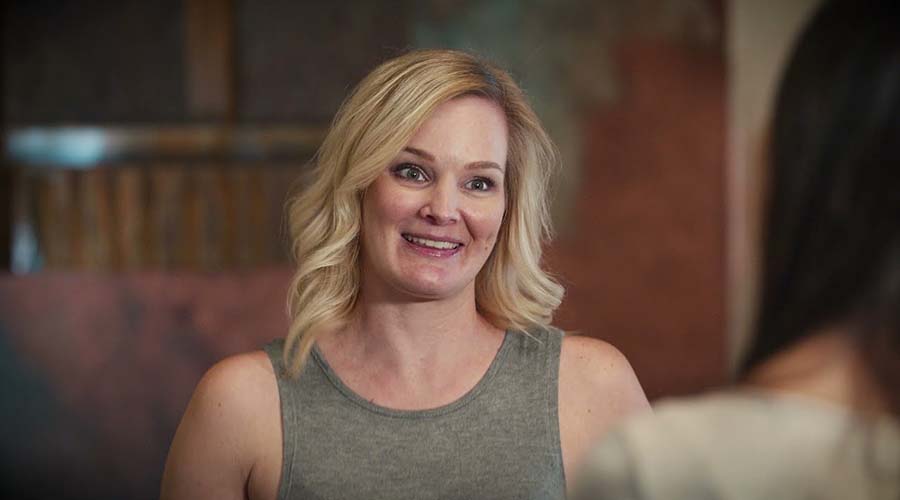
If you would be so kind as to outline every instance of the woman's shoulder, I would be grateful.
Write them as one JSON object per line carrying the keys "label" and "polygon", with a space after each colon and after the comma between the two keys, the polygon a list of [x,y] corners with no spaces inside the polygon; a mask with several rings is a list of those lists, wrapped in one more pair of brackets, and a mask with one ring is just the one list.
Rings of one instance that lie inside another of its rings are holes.
{"label": "woman's shoulder", "polygon": [[203,496],[227,496],[236,491],[243,491],[251,470],[262,464],[272,462],[272,450],[280,450],[280,415],[278,390],[273,369],[265,352],[255,351],[225,358],[214,365],[203,375],[196,387],[174,437],[167,461],[163,482],[163,498],[185,498]]}
{"label": "woman's shoulder", "polygon": [[573,478],[571,471],[577,470],[590,444],[602,436],[607,430],[626,417],[649,410],[649,405],[635,374],[630,365],[620,351],[608,343],[601,340],[588,337],[566,335],[563,339],[560,352],[558,392],[558,411],[560,427],[560,438],[567,476]]}
{"label": "woman's shoulder", "polygon": [[197,385],[188,408],[199,414],[196,417],[205,420],[215,420],[220,424],[229,427],[257,423],[260,418],[265,418],[269,410],[278,411],[278,390],[274,370],[269,357],[264,351],[260,350],[229,356],[214,364],[203,376]]}
{"label": "woman's shoulder", "polygon": [[238,397],[242,396],[244,392],[252,392],[271,386],[275,380],[275,373],[269,356],[264,350],[257,350],[229,356],[215,363],[204,375],[198,385],[198,389],[208,390],[221,396]]}
{"label": "woman's shoulder", "polygon": [[629,407],[647,407],[646,398],[633,369],[627,359],[616,347],[602,340],[585,336],[565,335],[562,339],[560,354],[560,387],[571,387],[576,397],[583,398],[597,397],[612,403]]}
{"label": "woman's shoulder", "polygon": [[266,438],[258,435],[254,429],[259,430],[271,425],[280,414],[280,403],[277,383],[272,365],[266,353],[260,350],[230,356],[214,364],[203,376],[197,385],[184,416],[185,421],[190,420],[198,432],[220,435],[230,435],[235,432],[243,436],[240,448],[248,450],[255,448],[256,440]]}

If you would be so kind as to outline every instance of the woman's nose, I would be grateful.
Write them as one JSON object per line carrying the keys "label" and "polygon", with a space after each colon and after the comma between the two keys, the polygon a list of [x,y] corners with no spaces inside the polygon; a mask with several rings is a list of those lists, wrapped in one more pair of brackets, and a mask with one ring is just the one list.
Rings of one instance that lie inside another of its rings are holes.
{"label": "woman's nose", "polygon": [[438,225],[445,225],[454,223],[460,220],[459,207],[458,193],[455,185],[451,182],[444,181],[437,184],[430,190],[428,198],[420,211],[420,215],[432,223]]}

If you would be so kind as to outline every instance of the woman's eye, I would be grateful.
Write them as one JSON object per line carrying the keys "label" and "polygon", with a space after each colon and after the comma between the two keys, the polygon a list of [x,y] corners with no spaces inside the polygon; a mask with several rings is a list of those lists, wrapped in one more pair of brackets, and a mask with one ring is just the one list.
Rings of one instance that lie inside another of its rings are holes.
{"label": "woman's eye", "polygon": [[416,182],[422,182],[426,180],[426,176],[422,170],[417,166],[409,164],[403,164],[397,166],[394,170],[394,174],[399,178]]}
{"label": "woman's eye", "polygon": [[491,180],[482,178],[477,178],[469,181],[467,184],[468,189],[479,191],[490,191],[494,184]]}

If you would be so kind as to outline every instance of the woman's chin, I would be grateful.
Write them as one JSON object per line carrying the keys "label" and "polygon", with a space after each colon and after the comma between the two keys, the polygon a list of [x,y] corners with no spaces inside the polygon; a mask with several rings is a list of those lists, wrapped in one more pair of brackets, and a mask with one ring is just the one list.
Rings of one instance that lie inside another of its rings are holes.
{"label": "woman's chin", "polygon": [[434,281],[419,280],[405,282],[396,287],[397,291],[408,298],[412,301],[431,301],[442,300],[456,297],[466,289],[465,284],[453,283],[449,283],[445,281]]}

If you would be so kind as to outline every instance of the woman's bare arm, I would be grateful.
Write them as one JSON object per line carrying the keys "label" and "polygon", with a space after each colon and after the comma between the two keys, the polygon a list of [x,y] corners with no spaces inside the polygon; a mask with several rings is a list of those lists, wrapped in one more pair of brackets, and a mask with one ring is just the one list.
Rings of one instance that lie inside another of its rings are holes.
{"label": "woman's bare arm", "polygon": [[[257,352],[228,358],[212,367],[200,381],[187,408],[171,445],[163,476],[161,498],[165,500],[214,498],[227,500],[274,496],[277,485],[277,473],[273,484],[252,484],[251,477],[262,459],[268,456],[280,456],[280,420],[273,418],[272,412],[279,414],[277,387],[271,365],[263,352]],[[277,450],[268,450],[274,445]]]}
{"label": "woman's bare arm", "polygon": [[560,434],[564,464],[568,483],[572,484],[573,472],[577,470],[592,444],[606,433],[609,428],[631,415],[648,411],[650,406],[634,372],[624,355],[608,343],[594,338],[578,336],[566,336],[563,341],[560,360],[559,377],[559,404]]}

